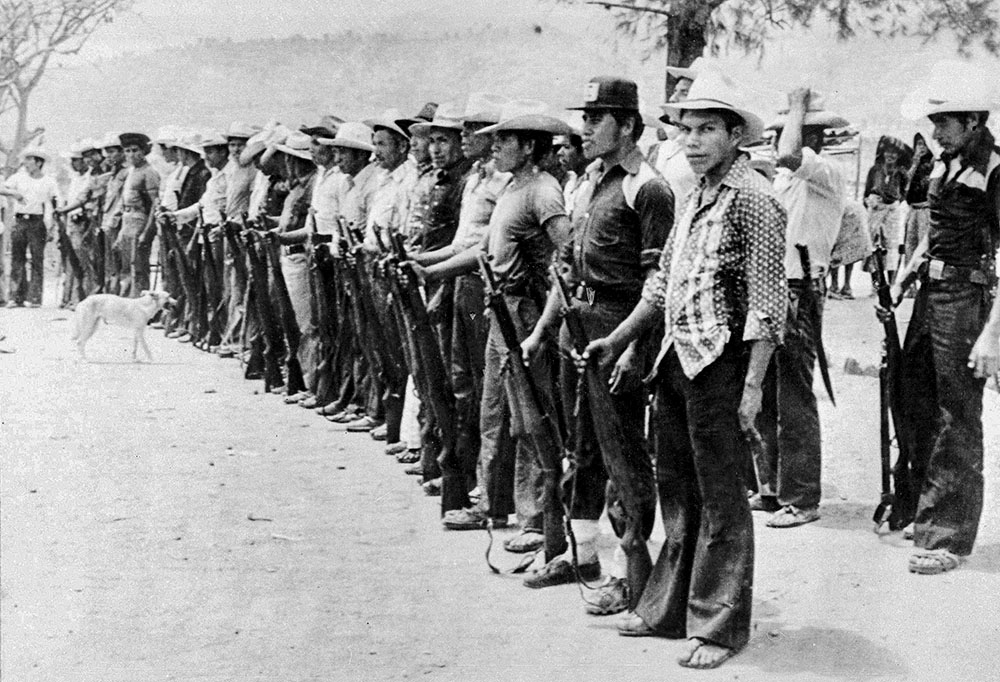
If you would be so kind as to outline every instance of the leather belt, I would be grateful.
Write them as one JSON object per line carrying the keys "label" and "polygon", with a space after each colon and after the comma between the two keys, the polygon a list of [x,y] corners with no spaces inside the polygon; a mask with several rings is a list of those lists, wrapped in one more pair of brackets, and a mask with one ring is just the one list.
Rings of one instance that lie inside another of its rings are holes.
{"label": "leather belt", "polygon": [[575,286],[572,291],[573,298],[589,305],[593,305],[603,303],[620,303],[635,304],[641,296],[641,291],[630,291],[618,289],[606,288],[601,288],[590,286],[585,283],[580,283]]}
{"label": "leather belt", "polygon": [[293,244],[285,247],[285,251],[286,255],[304,254],[306,251],[305,246],[300,244]]}
{"label": "leather belt", "polygon": [[989,279],[982,269],[950,265],[940,260],[934,259],[927,259],[921,267],[929,279],[943,281],[960,281],[983,285],[989,285]]}
{"label": "leather belt", "polygon": [[40,220],[44,218],[43,214],[23,213],[15,213],[15,218],[22,220]]}

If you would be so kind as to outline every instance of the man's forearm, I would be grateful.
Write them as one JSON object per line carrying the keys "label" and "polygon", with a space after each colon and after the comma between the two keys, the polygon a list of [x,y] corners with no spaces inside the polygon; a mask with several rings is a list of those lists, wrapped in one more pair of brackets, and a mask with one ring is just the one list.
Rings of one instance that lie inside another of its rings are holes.
{"label": "man's forearm", "polygon": [[744,385],[758,388],[762,386],[763,380],[767,370],[776,345],[773,341],[766,339],[759,339],[751,342],[751,350]]}
{"label": "man's forearm", "polygon": [[422,266],[427,267],[443,262],[456,255],[453,247],[449,245],[436,250],[421,253],[413,255],[413,261]]}
{"label": "man's forearm", "polygon": [[640,301],[626,319],[608,336],[608,340],[617,348],[623,349],[636,340],[644,332],[652,326],[661,313],[656,307],[644,299],[640,299]]}
{"label": "man's forearm", "polygon": [[440,280],[449,279],[475,271],[478,264],[478,256],[481,252],[480,247],[476,246],[454,255],[443,261],[426,268],[425,275],[429,280]]}

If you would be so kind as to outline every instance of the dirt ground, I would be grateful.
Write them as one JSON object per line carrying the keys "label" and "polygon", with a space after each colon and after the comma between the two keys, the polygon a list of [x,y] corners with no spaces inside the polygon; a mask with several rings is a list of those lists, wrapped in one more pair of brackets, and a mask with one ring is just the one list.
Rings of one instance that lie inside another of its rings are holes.
{"label": "dirt ground", "polygon": [[[896,534],[875,536],[869,519],[879,496],[877,380],[840,371],[849,356],[868,366],[877,362],[880,335],[868,299],[829,302],[825,328],[839,407],[821,397],[824,443],[824,498],[821,521],[795,530],[772,530],[758,517],[753,640],[745,651],[716,672],[687,671],[675,665],[679,642],[618,637],[614,617],[587,616],[576,585],[529,591],[516,578],[491,575],[484,562],[485,533],[441,531],[437,506],[378,444],[260,391],[260,384],[243,381],[236,361],[215,358],[149,330],[153,364],[130,363],[126,331],[116,328],[101,329],[90,345],[91,364],[77,362],[68,339],[70,314],[55,308],[0,310],[0,347],[17,352],[0,355],[0,632],[0,677],[6,682],[401,680],[788,680],[994,680],[1000,667],[1000,401],[993,390],[986,394],[986,504],[976,551],[964,568],[941,577],[907,574],[908,545]],[[615,542],[606,523],[601,558],[609,562]],[[513,566],[515,557],[497,549],[493,560]],[[854,289],[868,291],[859,276]]]}

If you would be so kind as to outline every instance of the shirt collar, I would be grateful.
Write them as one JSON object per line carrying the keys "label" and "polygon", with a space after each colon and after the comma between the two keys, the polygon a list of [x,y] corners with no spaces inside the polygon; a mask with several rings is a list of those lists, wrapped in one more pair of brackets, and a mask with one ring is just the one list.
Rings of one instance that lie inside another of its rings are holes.
{"label": "shirt collar", "polygon": [[589,176],[599,176],[605,174],[616,166],[620,167],[628,174],[634,176],[638,174],[641,168],[644,158],[638,148],[634,147],[625,157],[610,167],[606,167],[603,159],[598,158],[588,165],[585,172]]}
{"label": "shirt collar", "polygon": [[[751,174],[756,172],[751,167],[746,156],[741,153],[722,180],[719,186],[726,186],[735,189],[747,188],[753,185],[753,178]],[[699,180],[699,185],[704,188],[705,180],[704,175]]]}

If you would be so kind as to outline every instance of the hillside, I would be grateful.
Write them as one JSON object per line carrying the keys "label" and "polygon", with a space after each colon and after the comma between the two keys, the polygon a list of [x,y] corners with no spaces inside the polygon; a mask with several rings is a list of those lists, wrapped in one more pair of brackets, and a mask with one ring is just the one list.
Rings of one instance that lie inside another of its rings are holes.
{"label": "hillside", "polygon": [[[32,122],[48,128],[47,143],[62,147],[77,137],[128,128],[149,130],[166,123],[199,127],[224,126],[236,118],[260,123],[273,118],[292,125],[312,120],[322,111],[353,119],[371,115],[391,106],[414,113],[425,100],[462,99],[469,91],[486,90],[510,96],[542,98],[557,108],[577,103],[586,77],[599,73],[622,73],[636,79],[651,112],[662,98],[662,70],[657,58],[642,62],[640,47],[586,26],[566,22],[536,23],[510,16],[500,25],[472,22],[461,31],[448,24],[415,32],[354,33],[349,31],[312,38],[299,36],[238,42],[208,39],[184,46],[129,54],[51,71],[33,99]],[[955,56],[952,44],[946,39],[924,45],[920,40],[864,38],[841,44],[819,28],[809,32],[790,32],[769,46],[762,58],[740,54],[721,55],[718,60],[729,72],[762,92],[761,112],[768,118],[782,100],[780,93],[797,83],[810,83],[826,92],[828,105],[848,117],[866,136],[867,159],[876,138],[885,132],[909,139],[919,126],[900,117],[899,103],[927,66],[937,59]],[[986,62],[1000,73],[1000,61],[992,58]]]}

